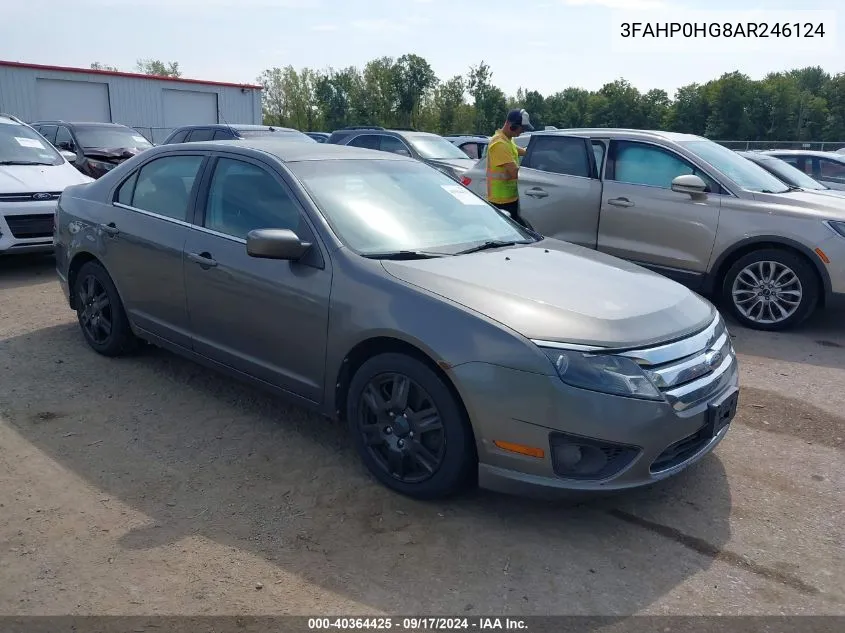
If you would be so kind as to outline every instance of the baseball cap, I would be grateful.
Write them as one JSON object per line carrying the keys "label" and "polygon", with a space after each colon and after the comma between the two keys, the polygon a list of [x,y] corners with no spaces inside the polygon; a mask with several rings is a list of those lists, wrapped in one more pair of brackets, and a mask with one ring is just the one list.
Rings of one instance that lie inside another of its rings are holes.
{"label": "baseball cap", "polygon": [[523,127],[525,131],[533,131],[534,129],[530,122],[529,113],[524,109],[514,109],[509,112],[507,116],[507,122],[511,124],[519,125]]}

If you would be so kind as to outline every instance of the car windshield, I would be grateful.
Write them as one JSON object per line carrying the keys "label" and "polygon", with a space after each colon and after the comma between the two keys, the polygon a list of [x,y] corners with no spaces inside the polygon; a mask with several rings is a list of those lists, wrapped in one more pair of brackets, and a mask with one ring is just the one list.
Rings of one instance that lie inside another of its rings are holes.
{"label": "car windshield", "polygon": [[128,128],[97,126],[75,126],[74,130],[79,141],[83,148],[131,148],[146,149],[153,146],[142,134],[132,129]]}
{"label": "car windshield", "polygon": [[771,193],[786,193],[790,188],[763,168],[724,146],[709,140],[679,142],[681,146],[685,148],[730,178],[743,189],[754,192]]}
{"label": "car windshield", "polygon": [[362,255],[403,251],[421,251],[451,254],[490,241],[519,242],[536,240],[504,214],[438,170],[414,161],[361,159],[290,162],[288,166],[307,190],[342,242]]}
{"label": "car windshield", "polygon": [[436,160],[439,159],[467,159],[467,155],[459,148],[444,138],[436,135],[407,135],[405,138],[423,158]]}
{"label": "car windshield", "polygon": [[61,165],[63,160],[59,153],[41,136],[28,126],[12,123],[7,123],[0,121],[0,165],[12,165],[16,164],[25,165],[37,164],[42,165]]}
{"label": "car windshield", "polygon": [[245,138],[251,138],[272,136],[278,138],[284,138],[288,140],[297,140],[309,142],[316,142],[312,138],[300,132],[293,130],[240,130],[239,134]]}
{"label": "car windshield", "polygon": [[778,158],[772,157],[759,157],[755,160],[759,160],[762,166],[787,184],[807,190],[826,190],[828,188],[797,168]]}

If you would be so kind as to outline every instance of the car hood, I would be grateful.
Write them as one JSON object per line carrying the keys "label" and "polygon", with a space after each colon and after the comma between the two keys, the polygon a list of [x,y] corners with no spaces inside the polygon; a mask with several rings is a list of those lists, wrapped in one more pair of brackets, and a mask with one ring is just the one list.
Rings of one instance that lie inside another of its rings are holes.
{"label": "car hood", "polygon": [[708,302],[678,283],[643,268],[604,254],[557,240],[545,239],[538,243],[451,257],[404,261],[383,260],[382,265],[390,275],[457,303],[497,321],[530,339],[609,347],[632,347],[655,344],[685,336],[706,327],[715,316],[715,308]]}
{"label": "car hood", "polygon": [[85,156],[95,159],[105,159],[113,161],[117,159],[120,160],[126,160],[142,152],[148,148],[131,148],[127,147],[117,148],[112,148],[90,147],[83,150]]}
{"label": "car hood", "polygon": [[67,186],[91,182],[91,178],[82,174],[69,163],[54,166],[16,165],[6,165],[0,166],[0,193],[25,193],[56,192],[63,191]]}
{"label": "car hood", "polygon": [[783,211],[791,211],[803,215],[813,215],[821,218],[845,220],[845,198],[835,195],[827,195],[828,192],[814,192],[801,190],[778,194],[754,193],[754,199],[761,202],[769,203],[783,207]]}

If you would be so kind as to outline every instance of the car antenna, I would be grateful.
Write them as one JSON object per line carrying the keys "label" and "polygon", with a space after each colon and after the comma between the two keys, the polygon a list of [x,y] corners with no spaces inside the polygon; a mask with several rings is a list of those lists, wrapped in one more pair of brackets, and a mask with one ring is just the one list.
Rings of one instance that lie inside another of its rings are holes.
{"label": "car antenna", "polygon": [[218,114],[219,118],[223,120],[224,124],[225,124],[232,135],[232,136],[237,138],[237,135],[231,126],[225,118],[222,113],[222,109],[218,108]]}

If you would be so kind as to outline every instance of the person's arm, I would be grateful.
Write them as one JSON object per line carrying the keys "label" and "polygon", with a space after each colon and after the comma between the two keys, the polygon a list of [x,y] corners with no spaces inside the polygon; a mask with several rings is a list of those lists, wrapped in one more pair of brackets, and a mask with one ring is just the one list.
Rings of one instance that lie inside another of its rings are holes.
{"label": "person's arm", "polygon": [[524,148],[517,146],[517,150],[519,155],[524,157],[527,152],[527,148]]}
{"label": "person's arm", "polygon": [[488,148],[488,159],[492,167],[503,167],[509,178],[514,179],[518,178],[518,165],[513,161],[513,156],[507,147],[502,143],[497,143]]}

